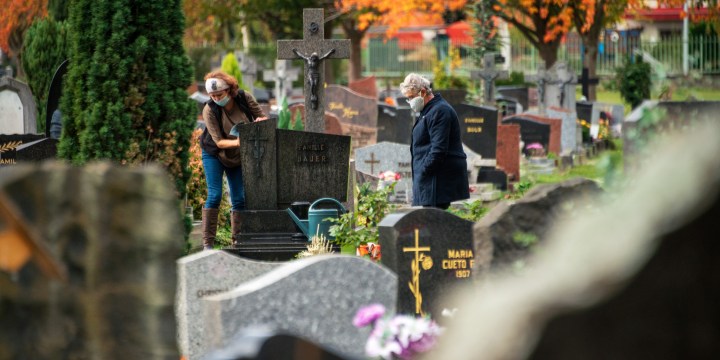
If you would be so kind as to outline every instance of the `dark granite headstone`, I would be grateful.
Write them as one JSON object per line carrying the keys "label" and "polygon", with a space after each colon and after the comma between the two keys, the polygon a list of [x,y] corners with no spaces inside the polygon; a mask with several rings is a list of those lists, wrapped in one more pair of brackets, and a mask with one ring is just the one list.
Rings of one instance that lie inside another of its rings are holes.
{"label": "dark granite headstone", "polygon": [[409,145],[411,141],[412,128],[414,120],[410,108],[399,108],[383,104],[378,104],[378,118],[377,125],[378,131],[377,138],[377,142],[391,142]]}
{"label": "dark granite headstone", "polygon": [[497,86],[497,90],[501,95],[517,99],[524,111],[529,109],[529,90],[527,86]]}
{"label": "dark granite headstone", "polygon": [[382,264],[394,271],[398,277],[397,313],[430,314],[435,318],[439,317],[442,310],[453,306],[442,302],[443,298],[454,286],[468,283],[471,279],[471,271],[474,261],[472,231],[473,223],[442,210],[431,208],[417,208],[387,215],[379,225],[379,235],[382,252]]}
{"label": "dark granite headstone", "polygon": [[18,146],[16,150],[17,154],[17,161],[23,162],[30,161],[39,161],[56,158],[57,150],[57,146],[58,140],[49,138],[44,138],[29,143]]}
{"label": "dark granite headstone", "polygon": [[495,188],[503,191],[507,191],[508,174],[501,170],[495,169],[483,169],[481,168],[478,172],[478,176],[476,180],[477,183],[491,183],[495,185]]}
{"label": "dark granite headstone", "polygon": [[480,155],[484,158],[492,159],[496,158],[497,130],[498,120],[498,111],[495,107],[478,106],[466,104],[459,104],[454,107],[459,117],[462,141],[469,148]]}
{"label": "dark granite headstone", "polygon": [[[0,166],[10,165],[14,165],[21,161],[33,160],[32,157],[28,151],[27,145],[35,142],[44,138],[44,134],[16,134],[10,135],[0,134]],[[22,146],[24,151],[20,151]],[[22,152],[22,156],[18,154]],[[37,159],[38,160],[42,160],[42,158]]]}
{"label": "dark granite headstone", "polygon": [[243,177],[246,200],[246,210],[242,212],[240,246],[228,250],[242,256],[265,260],[287,260],[293,258],[298,252],[306,249],[307,238],[292,236],[300,232],[285,210],[295,202],[300,201],[313,202],[320,198],[333,198],[341,202],[347,201],[350,147],[350,138],[346,136],[309,132],[278,129],[276,118],[239,126],[242,150]]}
{"label": "dark granite headstone", "polygon": [[544,124],[529,118],[519,115],[503,120],[503,124],[516,124],[520,125],[520,133],[522,142],[524,143],[522,151],[527,155],[526,147],[531,144],[536,143],[540,143],[544,149],[548,149],[550,138],[550,125]]}
{"label": "dark granite headstone", "polygon": [[326,111],[332,112],[339,118],[341,122],[351,124],[369,127],[373,127],[377,126],[378,111],[376,98],[358,93],[346,87],[338,85],[328,85],[325,89],[326,107]]}

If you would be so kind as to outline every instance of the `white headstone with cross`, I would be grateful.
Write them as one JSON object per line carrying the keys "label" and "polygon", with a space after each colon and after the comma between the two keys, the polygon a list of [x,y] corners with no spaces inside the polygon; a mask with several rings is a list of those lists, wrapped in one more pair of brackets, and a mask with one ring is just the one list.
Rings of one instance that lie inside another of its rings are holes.
{"label": "white headstone with cross", "polygon": [[277,59],[303,59],[305,63],[305,83],[304,88],[306,119],[305,130],[312,132],[324,132],[324,111],[325,107],[324,100],[324,59],[345,59],[350,57],[350,40],[327,40],[324,36],[324,14],[323,9],[303,9],[303,40],[278,40],[277,53]]}
{"label": "white headstone with cross", "polygon": [[263,79],[266,81],[275,81],[275,98],[279,105],[282,98],[290,95],[292,88],[292,84],[297,78],[301,69],[289,67],[289,60],[275,60],[275,70],[265,70],[263,73]]}

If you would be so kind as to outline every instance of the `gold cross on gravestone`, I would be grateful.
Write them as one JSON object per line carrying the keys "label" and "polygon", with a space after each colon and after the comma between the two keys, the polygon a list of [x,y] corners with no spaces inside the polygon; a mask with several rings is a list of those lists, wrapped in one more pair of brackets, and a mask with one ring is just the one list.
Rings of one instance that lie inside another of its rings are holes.
{"label": "gold cross on gravestone", "polygon": [[423,316],[425,315],[422,309],[422,293],[420,287],[420,268],[422,263],[423,268],[428,269],[432,266],[432,261],[426,261],[426,255],[420,253],[426,251],[430,251],[431,247],[419,247],[419,231],[416,227],[414,231],[415,239],[414,237],[415,243],[414,247],[404,247],[402,252],[414,252],[414,258],[411,263],[412,281],[407,284],[415,297],[416,308],[415,313]]}
{"label": "gold cross on gravestone", "polygon": [[375,156],[373,151],[371,154],[371,159],[369,160],[365,160],[365,164],[366,163],[370,164],[371,169],[370,174],[375,175],[374,170],[374,164],[380,163],[380,161],[375,159]]}
{"label": "gold cross on gravestone", "polygon": [[277,53],[277,59],[303,59],[305,63],[305,82],[304,89],[306,122],[305,131],[323,133],[325,129],[324,84],[324,59],[346,59],[350,57],[350,40],[327,40],[324,36],[324,9],[303,9],[303,40],[278,40]]}

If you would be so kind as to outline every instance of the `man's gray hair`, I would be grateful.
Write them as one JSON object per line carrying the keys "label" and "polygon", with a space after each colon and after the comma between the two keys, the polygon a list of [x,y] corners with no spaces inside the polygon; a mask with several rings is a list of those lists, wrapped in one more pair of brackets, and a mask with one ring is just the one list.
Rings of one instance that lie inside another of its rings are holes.
{"label": "man's gray hair", "polygon": [[430,93],[432,93],[431,84],[429,80],[423,76],[419,74],[415,73],[409,73],[406,77],[402,83],[399,86],[401,93],[405,94],[408,91],[418,92],[423,89],[425,89]]}

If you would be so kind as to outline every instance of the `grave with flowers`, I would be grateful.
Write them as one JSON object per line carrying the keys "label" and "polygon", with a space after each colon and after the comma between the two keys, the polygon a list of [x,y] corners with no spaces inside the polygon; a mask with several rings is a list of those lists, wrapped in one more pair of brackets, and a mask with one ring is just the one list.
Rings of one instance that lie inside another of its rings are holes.
{"label": "grave with flowers", "polygon": [[380,178],[379,187],[385,187],[394,182],[396,183],[394,190],[390,197],[391,202],[410,204],[412,200],[412,183],[411,158],[409,145],[387,142],[380,142],[380,143],[356,149],[355,152],[355,166],[358,171],[376,176]]}

